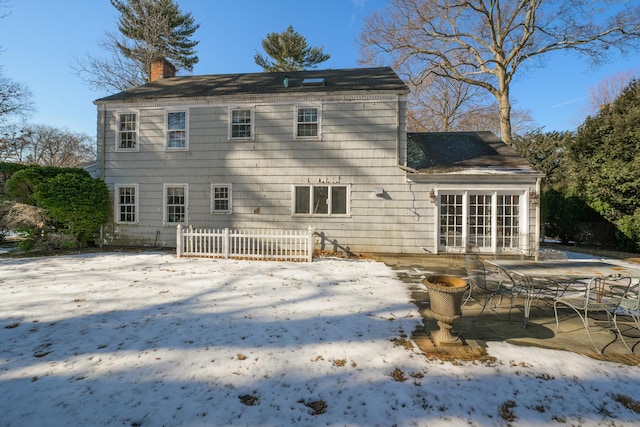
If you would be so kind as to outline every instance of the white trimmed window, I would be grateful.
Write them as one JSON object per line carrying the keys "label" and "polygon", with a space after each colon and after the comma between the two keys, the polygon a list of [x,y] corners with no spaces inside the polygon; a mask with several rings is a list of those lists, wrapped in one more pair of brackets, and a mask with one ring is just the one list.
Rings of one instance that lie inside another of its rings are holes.
{"label": "white trimmed window", "polygon": [[186,224],[188,216],[188,184],[164,184],[164,201],[165,205],[164,214],[164,223],[168,225]]}
{"label": "white trimmed window", "polygon": [[117,128],[116,147],[116,151],[138,151],[138,112],[121,112],[117,114]]}
{"label": "white trimmed window", "polygon": [[136,224],[138,221],[138,188],[137,184],[129,184],[125,185],[115,185],[115,197],[116,201],[115,206],[115,212],[116,222],[122,224]]}
{"label": "white trimmed window", "polygon": [[184,150],[188,149],[188,115],[186,111],[168,111],[166,115],[166,146],[167,150]]}
{"label": "white trimmed window", "polygon": [[232,212],[232,184],[211,184],[211,209],[212,213],[217,214],[228,214]]}
{"label": "white trimmed window", "polygon": [[349,211],[349,187],[345,185],[303,185],[301,186],[294,186],[293,199],[294,215],[308,215],[347,216]]}
{"label": "white trimmed window", "polygon": [[230,118],[229,122],[230,124],[229,135],[230,139],[252,139],[254,134],[253,129],[253,118],[254,114],[252,109],[245,109],[235,108],[230,110]]}
{"label": "white trimmed window", "polygon": [[296,107],[295,130],[295,134],[296,138],[305,139],[317,139],[320,134],[319,130],[320,122],[319,110],[317,107],[302,106]]}

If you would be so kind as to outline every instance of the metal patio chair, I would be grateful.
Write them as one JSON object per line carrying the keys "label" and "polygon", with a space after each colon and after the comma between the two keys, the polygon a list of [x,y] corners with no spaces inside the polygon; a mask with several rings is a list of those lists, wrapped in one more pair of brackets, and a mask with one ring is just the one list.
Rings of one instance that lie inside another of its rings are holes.
{"label": "metal patio chair", "polygon": [[620,317],[630,317],[635,326],[640,332],[640,283],[635,283],[629,287],[625,295],[624,294],[617,309],[613,310],[613,317],[614,325],[623,343],[628,350],[632,353],[632,349],[626,342],[623,335],[620,330],[618,322]]}
{"label": "metal patio chair", "polygon": [[470,286],[469,294],[464,302],[465,305],[472,297],[472,293],[477,290],[484,294],[484,299],[482,308],[477,317],[481,316],[486,308],[496,296],[501,298],[493,308],[500,304],[505,296],[509,296],[509,319],[513,305],[513,301],[515,297],[519,293],[512,282],[499,271],[488,270],[484,262],[476,255],[465,255],[465,265],[467,273],[467,280]]}
{"label": "metal patio chair", "polygon": [[[602,355],[602,351],[596,345],[590,333],[589,317],[595,313],[600,312],[606,313],[608,322],[611,323],[620,304],[624,296],[627,295],[631,282],[630,277],[617,277],[613,278],[593,277],[588,283],[583,291],[566,292],[562,295],[555,298],[554,303],[554,312],[556,323],[556,332],[559,328],[558,305],[564,305],[572,309],[579,315],[588,336],[597,353]],[[607,329],[615,329],[619,336],[620,334],[614,321],[612,326]]]}

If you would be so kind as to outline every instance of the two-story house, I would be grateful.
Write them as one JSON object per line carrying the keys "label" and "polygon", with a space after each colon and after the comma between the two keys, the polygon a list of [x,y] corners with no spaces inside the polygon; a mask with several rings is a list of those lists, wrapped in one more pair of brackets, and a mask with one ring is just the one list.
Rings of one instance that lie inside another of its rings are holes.
{"label": "two-story house", "polygon": [[328,250],[343,249],[358,253],[433,253],[473,251],[491,253],[530,248],[538,243],[539,217],[538,198],[541,174],[491,133],[433,133],[407,134],[405,129],[408,88],[390,67],[175,77],[173,66],[160,60],[153,65],[152,82],[115,95],[95,100],[98,111],[98,143],[97,174],[106,182],[113,194],[113,219],[103,236],[105,243],[124,245],[175,246],[177,224],[208,228],[266,229],[315,229],[319,245]]}

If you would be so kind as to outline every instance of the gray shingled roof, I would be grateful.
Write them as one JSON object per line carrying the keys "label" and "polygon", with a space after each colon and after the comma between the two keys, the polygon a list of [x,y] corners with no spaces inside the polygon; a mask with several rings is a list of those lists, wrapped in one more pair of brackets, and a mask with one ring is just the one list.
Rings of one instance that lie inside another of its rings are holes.
{"label": "gray shingled roof", "polygon": [[[387,91],[405,93],[410,92],[405,84],[390,67],[378,67],[376,68],[363,68],[290,72],[272,72],[216,75],[184,76],[163,79],[134,88],[117,94],[98,99],[95,103],[110,101],[131,101],[193,97],[270,94],[296,94],[321,91],[326,93],[352,91]],[[324,85],[302,86],[303,79],[324,79]],[[288,75],[288,87],[284,86],[284,77]]]}
{"label": "gray shingled roof", "polygon": [[529,162],[518,154],[512,147],[507,145],[492,133],[488,132],[441,132],[407,133],[407,148],[408,166],[422,174],[474,172],[485,173],[522,173],[541,174]]}

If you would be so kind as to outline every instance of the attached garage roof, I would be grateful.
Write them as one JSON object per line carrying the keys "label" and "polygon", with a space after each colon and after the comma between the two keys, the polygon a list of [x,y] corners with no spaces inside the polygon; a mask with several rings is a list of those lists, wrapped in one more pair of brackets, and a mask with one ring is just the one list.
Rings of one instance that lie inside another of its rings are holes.
{"label": "attached garage roof", "polygon": [[408,166],[419,174],[532,174],[542,176],[529,162],[518,154],[512,147],[507,145],[491,132],[441,132],[407,133],[407,150]]}

